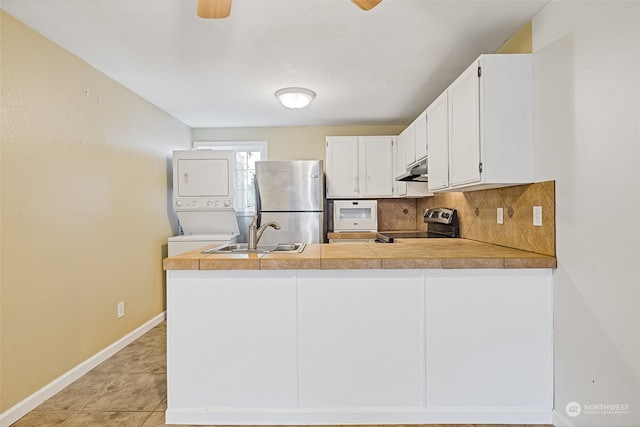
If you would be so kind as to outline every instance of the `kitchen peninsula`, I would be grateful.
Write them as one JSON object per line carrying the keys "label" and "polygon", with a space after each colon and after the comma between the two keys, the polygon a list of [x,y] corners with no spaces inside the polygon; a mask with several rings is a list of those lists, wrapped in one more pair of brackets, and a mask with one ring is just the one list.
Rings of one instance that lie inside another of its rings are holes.
{"label": "kitchen peninsula", "polygon": [[167,278],[168,356],[168,424],[314,424],[551,423],[552,406],[552,270],[556,265],[556,258],[464,239],[403,239],[393,244],[310,244],[299,254],[203,254],[197,250],[163,260]]}

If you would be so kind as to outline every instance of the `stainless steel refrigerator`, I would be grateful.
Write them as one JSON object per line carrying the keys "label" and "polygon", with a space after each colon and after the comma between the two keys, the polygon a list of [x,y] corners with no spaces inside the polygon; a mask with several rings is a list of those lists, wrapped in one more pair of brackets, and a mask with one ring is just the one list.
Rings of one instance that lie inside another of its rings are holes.
{"label": "stainless steel refrigerator", "polygon": [[322,160],[315,160],[311,161],[302,160],[298,161],[256,161],[255,175],[256,207],[260,225],[272,221],[276,222],[282,227],[278,230],[271,227],[266,228],[259,243],[324,243],[326,234],[325,207],[325,180]]}

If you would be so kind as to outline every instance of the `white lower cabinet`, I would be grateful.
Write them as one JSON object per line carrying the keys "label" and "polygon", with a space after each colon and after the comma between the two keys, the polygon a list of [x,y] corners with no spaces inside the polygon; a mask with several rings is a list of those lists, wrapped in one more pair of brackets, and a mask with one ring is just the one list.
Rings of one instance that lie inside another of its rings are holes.
{"label": "white lower cabinet", "polygon": [[552,416],[553,345],[552,340],[552,274],[550,269],[469,270],[301,270],[277,271],[169,271],[167,275],[167,362],[168,396],[166,420],[167,424],[281,424],[551,424]]}

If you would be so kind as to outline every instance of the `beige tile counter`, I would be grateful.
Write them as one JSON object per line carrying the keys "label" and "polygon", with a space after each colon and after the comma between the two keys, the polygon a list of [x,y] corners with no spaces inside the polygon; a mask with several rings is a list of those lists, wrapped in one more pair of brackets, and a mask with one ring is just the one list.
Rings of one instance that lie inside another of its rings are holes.
{"label": "beige tile counter", "polygon": [[354,243],[348,245],[322,244],[308,244],[303,252],[298,254],[277,253],[257,254],[203,254],[201,249],[163,259],[163,270],[263,270],[312,269],[334,270],[347,269],[456,269],[485,268],[509,269],[528,268],[556,268],[556,258],[530,252],[464,239],[398,239],[394,244]]}
{"label": "beige tile counter", "polygon": [[377,244],[361,243],[352,243],[348,245],[325,244],[321,248],[321,265],[322,269],[381,269],[381,260],[379,256],[372,248]]}
{"label": "beige tile counter", "polygon": [[353,240],[372,239],[376,239],[376,232],[328,232],[327,236],[329,240]]}

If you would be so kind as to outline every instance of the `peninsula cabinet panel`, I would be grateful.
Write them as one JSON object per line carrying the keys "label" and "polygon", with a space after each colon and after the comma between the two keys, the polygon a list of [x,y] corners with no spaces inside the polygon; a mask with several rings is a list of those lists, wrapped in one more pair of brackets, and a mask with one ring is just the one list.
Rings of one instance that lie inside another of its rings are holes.
{"label": "peninsula cabinet panel", "polygon": [[551,278],[542,271],[512,270],[498,274],[485,273],[482,277],[472,271],[434,271],[427,272],[426,287],[426,384],[427,408],[457,408],[462,407],[516,409],[552,408],[552,377],[553,365],[552,342],[552,301]]}
{"label": "peninsula cabinet panel", "polygon": [[301,275],[298,289],[299,371],[299,407],[304,408],[372,408],[376,407],[421,408],[423,399],[422,372],[423,363],[422,290],[422,279],[419,273],[396,271],[400,280],[391,281],[384,277],[373,277],[352,271],[328,271],[319,276],[312,273]]}
{"label": "peninsula cabinet panel", "polygon": [[296,377],[295,276],[291,273],[258,271],[245,273],[239,278],[236,272],[217,272],[215,280],[206,280],[206,274],[194,274],[192,278],[179,279],[168,286],[168,400],[177,411],[184,408],[290,408],[295,405]]}
{"label": "peninsula cabinet panel", "polygon": [[551,424],[553,406],[552,269],[361,269],[357,270],[172,270],[167,272],[167,424],[198,425],[493,424]]}

